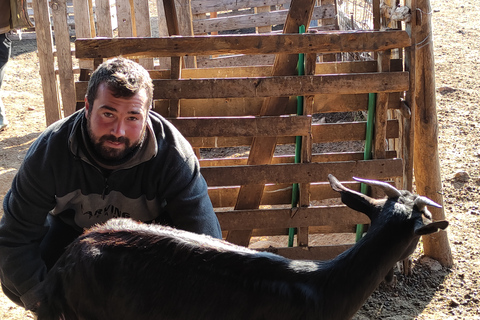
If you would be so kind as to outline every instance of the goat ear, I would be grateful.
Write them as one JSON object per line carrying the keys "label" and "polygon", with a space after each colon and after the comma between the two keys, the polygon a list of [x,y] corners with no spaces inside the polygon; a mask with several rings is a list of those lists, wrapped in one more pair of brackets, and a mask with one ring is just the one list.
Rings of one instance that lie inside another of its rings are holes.
{"label": "goat ear", "polygon": [[440,230],[441,229],[443,230],[447,228],[449,224],[449,222],[445,220],[441,220],[443,221],[437,221],[430,223],[426,225],[423,225],[416,227],[414,231],[416,235],[420,235],[418,236],[425,235],[434,233]]}
{"label": "goat ear", "polygon": [[347,188],[340,183],[331,173],[328,177],[330,183],[333,190],[341,193],[341,199],[343,203],[352,209],[366,214],[372,221],[376,216],[374,208],[376,207],[376,200],[356,191]]}

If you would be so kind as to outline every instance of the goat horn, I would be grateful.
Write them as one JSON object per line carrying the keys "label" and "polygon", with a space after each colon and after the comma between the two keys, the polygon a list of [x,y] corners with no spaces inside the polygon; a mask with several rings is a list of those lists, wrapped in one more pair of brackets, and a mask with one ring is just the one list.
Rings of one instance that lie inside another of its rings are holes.
{"label": "goat horn", "polygon": [[418,196],[414,201],[414,203],[420,211],[427,205],[428,205],[435,207],[439,208],[443,207],[432,200],[426,197],[422,196]]}
{"label": "goat horn", "polygon": [[367,184],[371,186],[375,186],[379,187],[384,191],[388,198],[394,198],[399,197],[402,195],[400,191],[391,185],[385,182],[380,181],[363,179],[355,177],[353,177],[354,180]]}

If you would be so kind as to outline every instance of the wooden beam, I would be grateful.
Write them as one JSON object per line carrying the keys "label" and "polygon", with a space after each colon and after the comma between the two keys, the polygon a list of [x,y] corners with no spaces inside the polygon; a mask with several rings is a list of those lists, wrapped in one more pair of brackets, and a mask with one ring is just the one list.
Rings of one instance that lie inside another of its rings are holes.
{"label": "wooden beam", "polygon": [[[424,14],[421,22],[417,25],[418,39],[424,39],[425,43],[416,49],[416,88],[415,92],[416,104],[415,114],[414,165],[415,182],[418,194],[428,197],[443,206],[442,184],[438,146],[438,123],[436,105],[435,72],[432,32],[432,24],[430,15]],[[425,254],[437,260],[444,266],[450,267],[454,264],[446,230],[434,234],[423,237]],[[434,220],[445,220],[445,213],[443,208],[431,208],[432,215]],[[428,12],[432,10],[429,0],[416,0],[420,12]]]}
{"label": "wooden beam", "polygon": [[314,226],[341,225],[368,224],[370,220],[365,214],[354,211],[343,205],[338,206],[310,207],[309,208],[303,207],[280,209],[269,209],[235,210],[218,212],[216,213],[220,223],[222,230],[265,229],[288,228],[293,228]]}
{"label": "wooden beam", "polygon": [[347,31],[329,32],[317,34],[274,34],[242,35],[234,36],[230,35],[206,36],[163,37],[153,38],[129,38],[83,39],[77,38],[75,45],[75,53],[77,58],[109,58],[120,55],[127,57],[151,57],[199,55],[234,54],[265,54],[278,53],[287,54],[310,53],[327,53],[351,51],[357,52],[370,51],[383,51],[388,49],[401,48],[410,46],[410,38],[405,31],[395,30],[393,31]]}
{"label": "wooden beam", "polygon": [[[313,143],[341,142],[342,141],[361,141],[365,139],[366,122],[345,122],[347,123],[325,124],[313,124],[312,129]],[[187,139],[193,147],[204,148],[216,148],[227,147],[246,146],[251,145],[253,138],[244,136],[234,137],[226,137],[218,136],[216,137],[188,137]],[[387,138],[390,139],[399,137],[399,125],[397,120],[389,120],[387,123]],[[277,144],[293,144],[295,141],[295,137],[278,137]]]}
{"label": "wooden beam", "polygon": [[53,41],[49,15],[49,8],[47,0],[39,0],[32,3],[34,9],[37,39],[40,73],[42,85],[47,126],[53,123],[61,118],[59,99],[54,68]]}
{"label": "wooden beam", "polygon": [[376,160],[354,161],[339,162],[287,164],[263,165],[253,165],[226,167],[206,167],[201,169],[202,174],[210,187],[219,186],[232,186],[256,184],[279,183],[305,183],[326,181],[328,174],[332,173],[339,179],[345,181],[349,180],[354,176],[358,176],[370,179],[384,179],[402,176],[403,172],[402,163],[402,159],[380,159]]}
{"label": "wooden beam", "polygon": [[73,74],[70,36],[67,21],[67,0],[58,0],[54,3],[52,3],[51,8],[52,15],[55,28],[55,41],[57,56],[57,60],[59,75],[60,90],[64,117],[68,116],[75,112],[76,106],[74,80],[74,74]]}
{"label": "wooden beam", "polygon": [[244,137],[265,136],[275,137],[284,136],[311,135],[311,116],[267,116],[265,117],[219,118],[186,118],[168,119],[185,137],[215,137],[224,136],[231,137],[240,136]]}
{"label": "wooden beam", "polygon": [[[193,28],[194,34],[198,34],[207,33],[215,31],[223,31],[241,29],[255,27],[270,27],[268,31],[258,32],[260,33],[271,32],[271,25],[284,24],[289,10],[283,10],[269,11],[270,7],[258,7],[260,8],[267,8],[268,12],[258,11],[260,13],[250,14],[244,14],[236,16],[228,16],[211,19],[193,20]],[[335,17],[335,5],[326,5],[315,7],[313,13],[317,19],[331,18]]]}
{"label": "wooden beam", "polygon": [[409,89],[409,74],[405,72],[388,72],[384,73],[347,74],[331,75],[299,76],[281,76],[253,78],[200,79],[154,80],[154,99],[200,99],[223,98],[260,97],[287,97],[297,95],[328,94],[355,94],[373,92],[401,92]]}
{"label": "wooden beam", "polygon": [[[283,30],[284,34],[293,33],[298,33],[301,25],[308,25],[310,21],[315,1],[313,0],[292,0],[289,12]],[[247,163],[250,165],[259,165],[268,164],[272,159],[276,144],[276,138],[264,137],[257,137],[253,139]],[[261,200],[265,184],[260,182],[252,183],[242,183],[238,196],[235,209],[251,209],[258,208]],[[276,55],[271,76],[280,76],[296,74],[296,68],[298,60],[298,55],[282,53]],[[284,114],[289,99],[285,97],[266,98],[259,113],[262,115],[273,115]],[[229,232],[226,240],[240,245],[248,246],[252,230],[235,230]]]}

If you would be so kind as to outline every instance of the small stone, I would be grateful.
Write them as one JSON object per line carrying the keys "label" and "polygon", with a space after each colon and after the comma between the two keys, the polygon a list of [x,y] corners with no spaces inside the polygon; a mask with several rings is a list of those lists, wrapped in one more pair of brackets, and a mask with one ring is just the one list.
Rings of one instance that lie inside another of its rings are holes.
{"label": "small stone", "polygon": [[456,299],[452,298],[449,303],[449,306],[453,308],[458,307],[460,304]]}
{"label": "small stone", "polygon": [[427,257],[423,257],[419,260],[421,264],[426,266],[432,271],[438,271],[442,270],[442,268],[441,264],[437,261],[431,258]]}
{"label": "small stone", "polygon": [[468,182],[470,178],[469,174],[465,171],[463,170],[459,170],[461,171],[457,171],[454,175],[454,178],[455,182]]}

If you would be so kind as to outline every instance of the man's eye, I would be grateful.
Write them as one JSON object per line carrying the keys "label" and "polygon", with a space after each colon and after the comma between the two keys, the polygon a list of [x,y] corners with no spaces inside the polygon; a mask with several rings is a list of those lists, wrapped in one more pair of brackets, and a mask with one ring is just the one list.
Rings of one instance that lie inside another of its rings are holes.
{"label": "man's eye", "polygon": [[137,121],[140,120],[136,117],[129,117],[128,120],[131,121]]}
{"label": "man's eye", "polygon": [[113,117],[113,114],[111,113],[105,112],[104,115],[105,117],[109,118]]}

